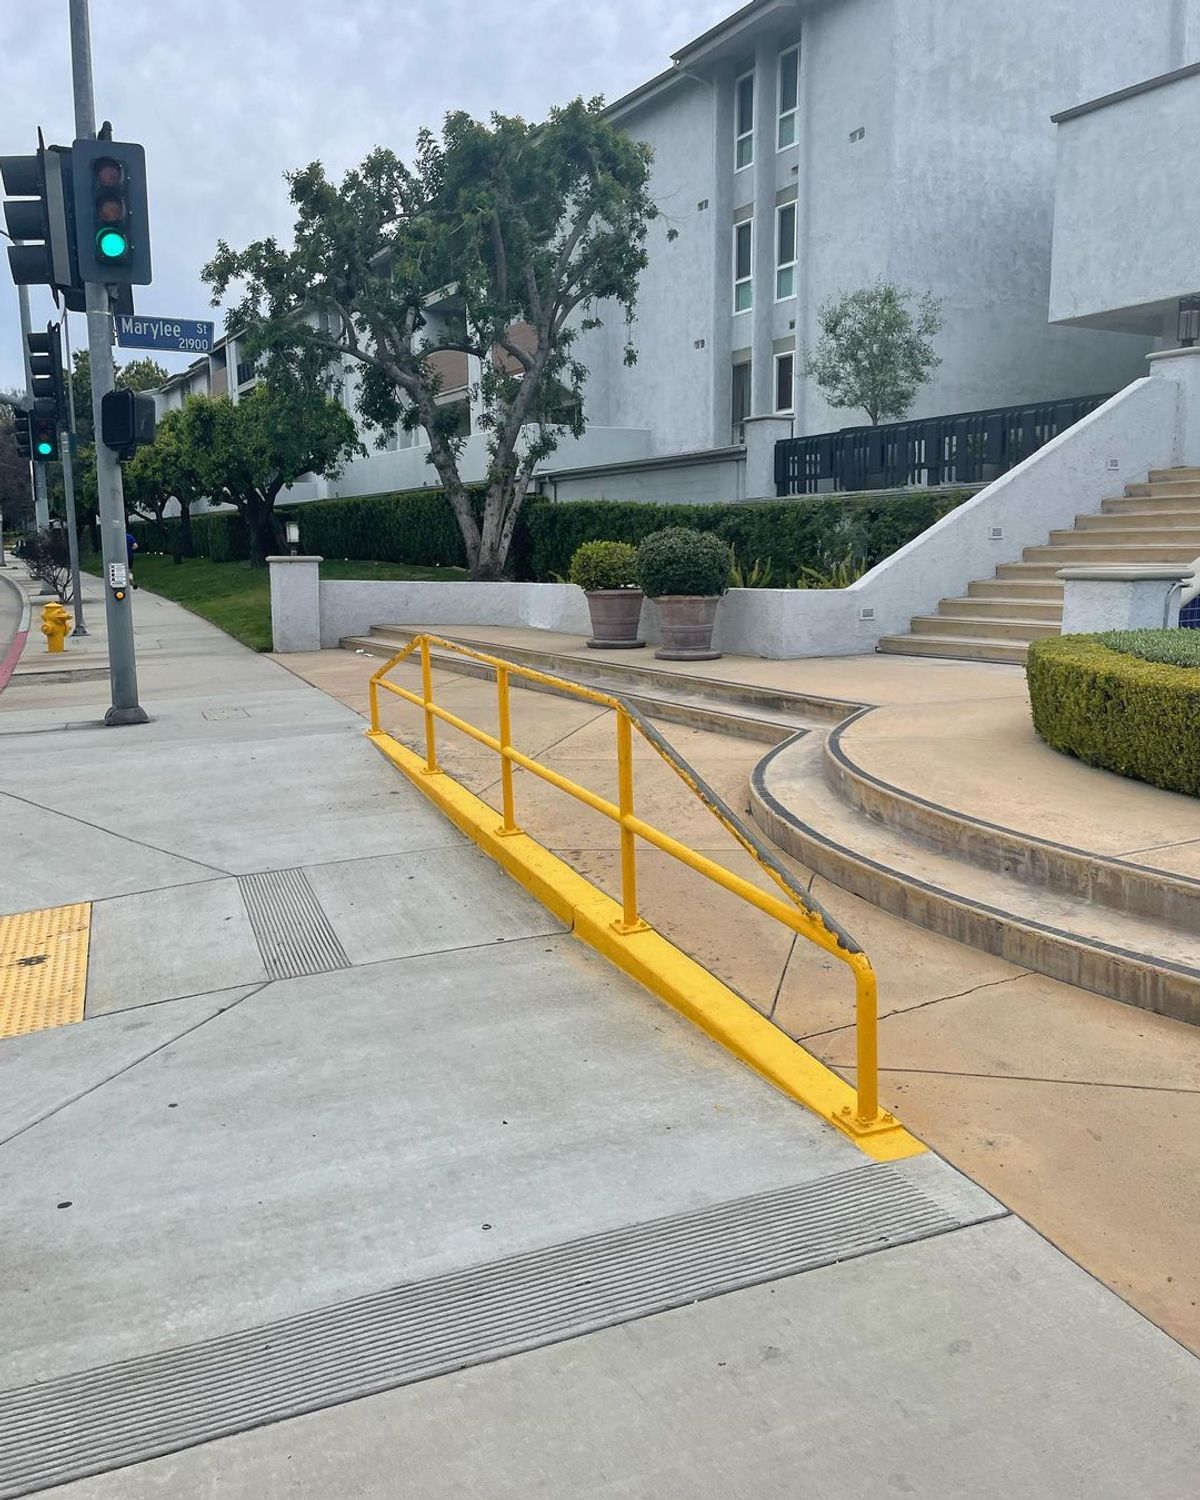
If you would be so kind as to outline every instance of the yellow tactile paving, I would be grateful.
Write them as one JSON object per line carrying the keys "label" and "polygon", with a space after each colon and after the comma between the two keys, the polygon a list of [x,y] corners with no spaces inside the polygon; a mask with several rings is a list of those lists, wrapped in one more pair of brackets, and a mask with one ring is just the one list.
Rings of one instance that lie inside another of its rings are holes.
{"label": "yellow tactile paving", "polygon": [[0,917],[0,1039],[79,1021],[84,1014],[91,904],[86,902]]}

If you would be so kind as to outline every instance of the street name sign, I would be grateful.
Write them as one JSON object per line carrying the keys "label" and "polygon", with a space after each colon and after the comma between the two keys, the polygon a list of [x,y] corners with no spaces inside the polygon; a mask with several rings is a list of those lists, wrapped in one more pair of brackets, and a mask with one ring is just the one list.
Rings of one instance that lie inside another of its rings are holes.
{"label": "street name sign", "polygon": [[117,344],[122,347],[197,353],[210,353],[213,347],[214,323],[210,321],[139,315],[120,314],[115,318]]}

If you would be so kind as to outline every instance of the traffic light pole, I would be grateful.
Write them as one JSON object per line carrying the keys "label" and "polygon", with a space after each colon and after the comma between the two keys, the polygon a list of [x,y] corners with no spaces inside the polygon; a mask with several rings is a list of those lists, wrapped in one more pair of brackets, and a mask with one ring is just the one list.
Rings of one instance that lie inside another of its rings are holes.
{"label": "traffic light pole", "polygon": [[88,634],[84,621],[82,588],[80,574],[77,518],[73,474],[76,426],[70,339],[68,314],[64,310],[62,318],[62,334],[65,345],[68,404],[67,414],[69,425],[60,444],[64,479],[65,504],[75,623],[71,636],[79,638]]}
{"label": "traffic light pole", "polygon": [[[108,290],[102,282],[86,281],[85,295],[95,434],[95,448],[112,705],[105,715],[106,725],[145,723],[148,717],[138,700],[131,588],[114,588],[112,578],[123,576],[128,562],[121,472],[115,453],[102,442],[102,400],[115,386],[112,354],[113,328]],[[96,139],[90,41],[90,26],[87,0],[69,0],[70,31],[76,131],[78,140]]]}
{"label": "traffic light pole", "polygon": [[[18,295],[23,349],[25,364],[27,406],[32,409],[33,399],[32,375],[29,362],[28,341],[31,330],[31,319],[28,286],[18,285]],[[45,465],[34,462],[32,466],[35,510],[35,523],[37,531],[47,531],[49,526],[49,509]],[[45,592],[54,592],[47,587]]]}

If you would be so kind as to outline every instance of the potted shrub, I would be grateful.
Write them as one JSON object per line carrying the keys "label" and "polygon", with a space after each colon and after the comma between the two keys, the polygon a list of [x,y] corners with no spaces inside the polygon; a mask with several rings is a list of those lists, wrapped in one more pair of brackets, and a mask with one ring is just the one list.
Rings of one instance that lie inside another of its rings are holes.
{"label": "potted shrub", "polygon": [[635,576],[636,549],[630,544],[617,541],[589,541],[581,545],[572,556],[569,569],[569,580],[583,589],[587,597],[593,635],[586,643],[590,648],[620,649],[644,647],[645,642],[637,636],[644,595]]}
{"label": "potted shrub", "polygon": [[715,534],[684,528],[669,528],[649,535],[637,550],[636,576],[645,594],[655,602],[662,633],[662,645],[654,654],[664,660],[701,660],[718,658],[721,653],[712,649],[712,637],[718,601],[728,586],[731,563],[730,547]]}

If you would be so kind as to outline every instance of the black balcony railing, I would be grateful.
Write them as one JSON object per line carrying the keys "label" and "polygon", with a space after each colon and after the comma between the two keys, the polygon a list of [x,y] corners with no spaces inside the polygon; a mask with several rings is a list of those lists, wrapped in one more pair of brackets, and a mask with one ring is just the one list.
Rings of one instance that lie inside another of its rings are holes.
{"label": "black balcony railing", "polygon": [[778,496],[900,487],[991,482],[1110,398],[1106,394],[862,427],[782,440],[775,448],[775,482]]}

